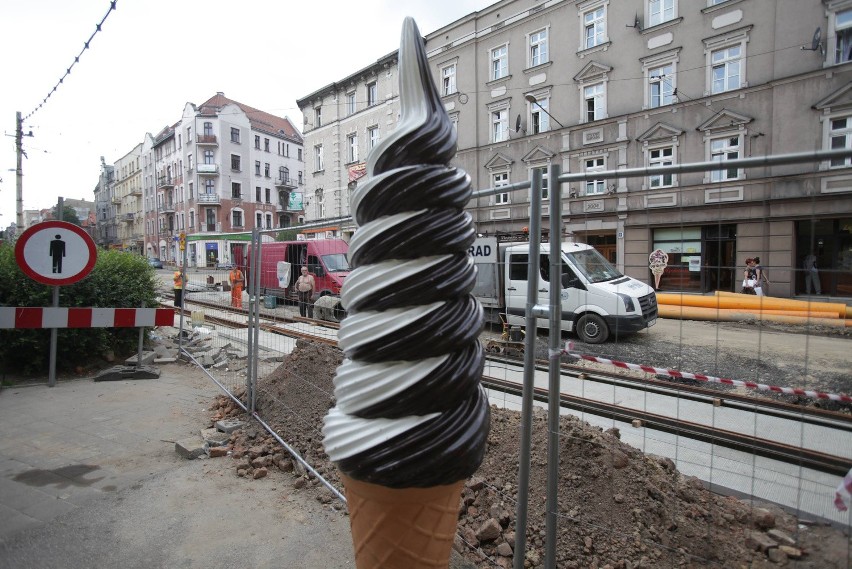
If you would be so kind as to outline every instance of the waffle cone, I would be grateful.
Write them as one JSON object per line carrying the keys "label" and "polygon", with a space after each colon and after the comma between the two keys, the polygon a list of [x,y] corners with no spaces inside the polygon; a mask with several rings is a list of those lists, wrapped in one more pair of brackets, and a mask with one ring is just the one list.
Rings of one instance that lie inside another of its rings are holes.
{"label": "waffle cone", "polygon": [[422,569],[447,568],[457,526],[460,494],[465,480],[450,485],[425,488],[413,488],[395,489],[355,480],[342,475],[349,513],[357,569]]}

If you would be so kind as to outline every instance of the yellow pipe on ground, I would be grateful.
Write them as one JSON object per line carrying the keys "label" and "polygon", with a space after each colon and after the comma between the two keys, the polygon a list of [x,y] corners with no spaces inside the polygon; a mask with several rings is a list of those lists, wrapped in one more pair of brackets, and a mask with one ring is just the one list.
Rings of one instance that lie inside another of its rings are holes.
{"label": "yellow pipe on ground", "polygon": [[749,299],[753,302],[762,302],[758,299],[763,299],[761,306],[764,308],[776,309],[776,306],[767,306],[766,301],[778,301],[786,306],[777,308],[777,309],[788,310],[825,311],[838,312],[840,318],[845,318],[849,311],[847,305],[843,303],[804,300],[769,297],[759,297],[752,295],[723,291],[714,291],[717,296],[742,299]]}
{"label": "yellow pipe on ground", "polygon": [[656,294],[658,304],[690,306],[718,309],[737,309],[758,310],[762,309],[807,311],[811,310],[835,312],[841,317],[845,317],[847,308],[844,304],[821,302],[811,302],[771,297],[750,295],[717,291],[715,296],[707,296],[678,293],[660,293]]}
{"label": "yellow pipe on ground", "polygon": [[703,307],[658,304],[658,315],[662,318],[667,318],[691,320],[722,321],[743,321],[756,322],[761,321],[799,325],[822,326],[837,328],[852,327],[852,321],[835,318],[810,318],[806,316],[796,316],[774,315],[745,312],[737,309],[722,309]]}

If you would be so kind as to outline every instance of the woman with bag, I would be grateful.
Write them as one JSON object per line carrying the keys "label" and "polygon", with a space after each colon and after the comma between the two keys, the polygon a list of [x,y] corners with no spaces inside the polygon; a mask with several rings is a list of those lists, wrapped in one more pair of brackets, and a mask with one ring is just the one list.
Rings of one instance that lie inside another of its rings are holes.
{"label": "woman with bag", "polygon": [[760,263],[760,258],[755,256],[753,260],[754,264],[756,284],[754,288],[756,295],[760,296],[764,296],[768,295],[769,289],[769,283],[766,271],[765,270]]}
{"label": "woman with bag", "polygon": [[745,260],[746,268],[743,274],[744,278],[742,284],[742,294],[756,294],[755,287],[757,283],[756,276],[756,271],[754,267],[754,258],[748,258]]}

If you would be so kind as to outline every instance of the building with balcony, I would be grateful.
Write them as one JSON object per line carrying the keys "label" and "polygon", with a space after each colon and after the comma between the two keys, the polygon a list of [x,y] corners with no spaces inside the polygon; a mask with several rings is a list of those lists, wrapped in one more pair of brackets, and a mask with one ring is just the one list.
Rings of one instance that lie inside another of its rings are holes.
{"label": "building with balcony", "polygon": [[145,249],[148,256],[157,256],[168,262],[182,263],[177,239],[182,231],[187,235],[187,261],[192,267],[231,262],[239,256],[247,233],[255,228],[270,229],[290,227],[302,216],[301,208],[291,209],[290,204],[301,204],[304,166],[302,136],[288,118],[279,117],[226,98],[223,93],[218,93],[200,105],[186,103],[180,121],[154,136],[147,134],[142,145],[142,166],[145,220]]}
{"label": "building with balcony", "polygon": [[[557,163],[563,172],[588,174],[585,181],[563,185],[561,209],[566,238],[592,244],[629,275],[653,284],[648,264],[649,252],[662,249],[670,258],[659,288],[684,291],[738,290],[745,258],[759,254],[770,275],[772,296],[804,294],[803,259],[812,250],[818,257],[824,294],[852,297],[852,160],[623,179],[607,181],[593,176],[602,171],[852,147],[852,0],[645,0],[629,3],[610,0],[503,0],[427,34],[426,47],[434,78],[459,138],[455,164],[469,172],[475,189],[494,188],[529,180],[533,171]],[[303,113],[309,172],[306,194],[316,200],[305,209],[309,221],[349,215],[346,175],[361,141],[394,128],[398,113],[395,53],[298,101]],[[508,239],[529,226],[529,190],[507,191],[469,203],[479,233]],[[544,187],[542,228],[547,232],[551,197]],[[342,225],[344,236],[353,229],[349,220]]]}
{"label": "building with balcony", "polygon": [[117,224],[117,234],[122,250],[141,254],[144,250],[144,243],[141,237],[144,224],[143,211],[141,157],[142,144],[140,143],[113,164],[115,173],[115,182],[113,198],[117,201],[115,209]]}
{"label": "building with balcony", "polygon": [[118,224],[116,218],[116,206],[114,199],[115,170],[113,165],[106,164],[104,157],[101,157],[101,165],[99,178],[94,190],[94,205],[96,221],[93,238],[97,246],[104,248],[115,248],[119,245],[118,236]]}

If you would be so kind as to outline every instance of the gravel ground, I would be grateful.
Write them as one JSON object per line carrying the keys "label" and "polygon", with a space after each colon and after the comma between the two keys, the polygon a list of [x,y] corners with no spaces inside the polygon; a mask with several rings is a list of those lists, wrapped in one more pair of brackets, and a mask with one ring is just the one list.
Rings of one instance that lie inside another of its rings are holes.
{"label": "gravel ground", "polygon": [[[603,431],[572,417],[562,418],[559,456],[571,458],[560,462],[560,516],[556,566],[567,568],[625,569],[683,567],[757,568],[781,566],[809,569],[849,568],[852,557],[849,533],[792,516],[772,505],[719,496],[706,490],[700,481],[679,474],[671,460],[645,455],[620,441],[617,429]],[[513,556],[518,445],[520,417],[515,412],[492,408],[492,423],[485,460],[473,478],[467,482],[460,505],[456,551],[476,567],[511,567]],[[300,340],[296,349],[279,368],[260,381],[259,413],[324,477],[340,488],[338,473],[323,452],[321,431],[322,419],[331,403],[334,370],[343,357],[338,350]],[[698,366],[693,370],[712,372],[722,360],[732,370],[745,374],[769,357],[729,357],[699,345],[691,349],[652,332],[605,345],[608,357],[674,367]],[[546,450],[546,415],[537,411],[534,420],[526,567],[542,567],[544,559]],[[303,487],[322,502],[334,502],[331,493],[280,456],[274,463],[306,480]],[[239,455],[255,443],[238,433],[231,443]],[[253,477],[251,461],[237,463],[242,476]],[[227,410],[227,401],[219,400],[217,414]],[[266,455],[280,453],[270,441]],[[672,354],[650,355],[670,349]],[[574,344],[579,351],[592,347]],[[787,542],[787,550],[774,546]]]}

